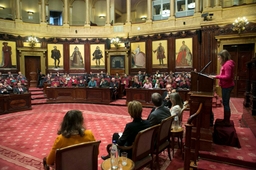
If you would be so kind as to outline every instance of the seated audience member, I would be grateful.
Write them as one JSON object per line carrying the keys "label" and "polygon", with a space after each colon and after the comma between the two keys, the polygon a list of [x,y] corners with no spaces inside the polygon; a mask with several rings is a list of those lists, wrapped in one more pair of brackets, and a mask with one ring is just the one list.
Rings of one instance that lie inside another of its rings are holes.
{"label": "seated audience member", "polygon": [[141,85],[139,81],[137,75],[136,77],[135,75],[134,80],[132,84],[132,88],[140,88],[141,86]]}
{"label": "seated audience member", "polygon": [[[129,123],[127,123],[121,136],[120,137],[118,133],[114,133],[112,139],[114,144],[115,143],[116,143],[121,146],[131,146],[133,143],[136,137],[136,136],[139,132],[140,131],[150,127],[150,125],[149,121],[145,120],[142,119],[142,109],[143,111],[142,105],[140,102],[136,101],[130,101],[128,104],[128,112],[133,120]],[[112,144],[108,144],[107,147],[108,156],[102,156],[103,161],[104,160],[109,158],[110,156],[110,148]],[[128,156],[130,159],[132,155],[131,151],[133,151],[131,150],[129,151],[128,152]]]}
{"label": "seated audience member", "polygon": [[143,86],[143,88],[148,89],[152,89],[152,86],[151,82],[147,79]]}
{"label": "seated audience member", "polygon": [[53,165],[55,162],[55,153],[57,149],[63,148],[68,146],[85,142],[94,141],[96,141],[94,136],[91,130],[86,130],[84,126],[84,119],[81,111],[77,110],[69,110],[65,115],[62,122],[57,134],[58,134],[57,138],[55,140],[51,150],[48,156],[43,159],[44,168],[45,167],[49,165]]}
{"label": "seated audience member", "polygon": [[113,90],[113,92],[112,99],[116,99],[117,98],[118,90],[119,85],[115,78],[113,77],[111,80],[110,84],[110,88],[114,89]]}
{"label": "seated audience member", "polygon": [[89,76],[87,72],[86,71],[83,77],[85,82],[86,80],[87,85],[89,81]]}
{"label": "seated audience member", "polygon": [[163,106],[162,103],[162,98],[161,94],[157,93],[153,93],[151,96],[152,103],[153,103],[155,107],[151,110],[151,112],[148,117],[147,120],[149,120],[149,121],[152,127],[153,126],[161,123],[162,120],[167,118],[171,116],[169,109]]}
{"label": "seated audience member", "polygon": [[[182,100],[180,96],[177,92],[173,92],[175,93],[171,93],[170,96],[170,100],[172,104],[172,107],[170,109],[171,116],[175,116],[175,119],[180,120],[181,113],[182,107],[183,109],[183,104]],[[179,123],[181,123],[180,121]]]}
{"label": "seated audience member", "polygon": [[104,79],[106,78],[102,77],[100,82],[99,87],[104,88],[108,88],[109,86],[109,82]]}
{"label": "seated audience member", "polygon": [[77,77],[75,76],[71,76],[73,77],[69,80],[71,81],[73,86],[76,86],[78,83]]}
{"label": "seated audience member", "polygon": [[0,85],[0,94],[9,94],[9,92],[6,87],[5,88],[1,82]]}
{"label": "seated audience member", "polygon": [[65,79],[64,84],[63,82],[62,87],[72,87],[72,80],[69,80]]}
{"label": "seated audience member", "polygon": [[155,88],[160,89],[158,88],[163,88],[161,84],[159,79],[156,79],[156,81],[154,87]]}
{"label": "seated audience member", "polygon": [[19,71],[17,77],[15,78],[19,81],[23,80],[27,80],[25,76],[23,75],[22,75],[21,71]]}
{"label": "seated audience member", "polygon": [[26,87],[22,86],[21,83],[17,83],[17,86],[13,88],[13,93],[16,94],[23,94],[28,92]]}
{"label": "seated audience member", "polygon": [[7,74],[7,78],[14,78],[13,74],[9,71]]}
{"label": "seated audience member", "polygon": [[7,80],[5,80],[3,85],[8,91],[12,91],[13,89],[7,82]]}
{"label": "seated audience member", "polygon": [[88,84],[88,87],[97,87],[97,83],[95,79],[93,78],[95,77],[91,77],[91,79]]}
{"label": "seated audience member", "polygon": [[81,79],[80,79],[78,84],[76,85],[79,87],[85,87],[85,82]]}
{"label": "seated audience member", "polygon": [[109,73],[106,73],[105,76],[105,78],[111,79],[112,78],[110,74],[109,76]]}
{"label": "seated audience member", "polygon": [[163,101],[163,105],[168,108],[171,108],[172,104],[170,100],[170,94],[174,92],[176,92],[176,90],[174,89],[172,89],[172,85],[171,84],[167,84],[166,87],[166,92],[165,90],[162,96]]}
{"label": "seated audience member", "polygon": [[37,86],[38,88],[42,88],[44,84],[45,76],[45,75],[40,71],[38,75],[38,79]]}

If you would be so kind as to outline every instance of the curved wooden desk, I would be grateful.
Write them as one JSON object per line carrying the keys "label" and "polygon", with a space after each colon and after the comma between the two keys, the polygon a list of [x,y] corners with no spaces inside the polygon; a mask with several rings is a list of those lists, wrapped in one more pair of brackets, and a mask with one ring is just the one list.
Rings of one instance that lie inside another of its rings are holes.
{"label": "curved wooden desk", "polygon": [[[135,166],[133,161],[131,159],[127,158],[127,164],[126,166],[122,166],[121,162],[121,157],[119,157],[119,165],[123,167],[122,168],[122,170],[130,170],[134,169],[134,165]],[[108,159],[106,159],[101,165],[101,169],[104,170],[111,170],[110,158]]]}

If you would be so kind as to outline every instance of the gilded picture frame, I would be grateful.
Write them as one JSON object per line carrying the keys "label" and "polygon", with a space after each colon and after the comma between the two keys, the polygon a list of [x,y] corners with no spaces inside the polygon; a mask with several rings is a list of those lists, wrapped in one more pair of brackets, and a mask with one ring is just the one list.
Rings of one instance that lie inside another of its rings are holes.
{"label": "gilded picture frame", "polygon": [[155,68],[167,68],[168,60],[168,55],[167,40],[160,40],[158,41],[153,41],[152,44],[152,67]]}
{"label": "gilded picture frame", "polygon": [[193,64],[193,43],[193,38],[183,38],[181,39],[176,39],[175,42],[175,56],[176,56],[175,60],[176,68],[192,68]]}
{"label": "gilded picture frame", "polygon": [[145,42],[137,42],[135,43],[131,43],[131,59],[130,64],[131,62],[131,68],[146,68],[146,49]]}
{"label": "gilded picture frame", "polygon": [[69,54],[70,52],[69,57],[70,55],[69,61],[70,69],[83,69],[85,66],[85,62],[84,64],[85,60],[84,55],[85,54],[84,45],[82,44],[70,44],[69,47]]}
{"label": "gilded picture frame", "polygon": [[10,41],[0,41],[0,42],[2,46],[2,50],[0,60],[0,68],[6,68],[10,69],[13,68],[17,68],[17,59],[16,46],[16,42]]}
{"label": "gilded picture frame", "polygon": [[63,68],[64,63],[63,62],[64,58],[63,53],[63,44],[48,44],[47,46],[48,62],[48,68],[51,69],[51,68],[55,69],[59,69]]}
{"label": "gilded picture frame", "polygon": [[91,69],[105,69],[105,44],[91,44],[90,47],[90,63]]}

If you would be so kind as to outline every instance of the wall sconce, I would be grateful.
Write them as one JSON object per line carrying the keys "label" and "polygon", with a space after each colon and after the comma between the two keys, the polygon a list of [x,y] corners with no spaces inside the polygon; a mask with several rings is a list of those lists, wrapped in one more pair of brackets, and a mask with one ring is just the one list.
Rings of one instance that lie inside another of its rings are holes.
{"label": "wall sconce", "polygon": [[103,15],[99,15],[99,16],[100,19],[104,19],[106,17]]}
{"label": "wall sconce", "polygon": [[27,41],[32,48],[37,44],[35,43],[38,43],[39,42],[36,37],[32,36],[28,37],[28,40]]}
{"label": "wall sconce", "polygon": [[0,5],[0,10],[2,10],[6,8],[2,6],[1,7]]}
{"label": "wall sconce", "polygon": [[27,11],[28,14],[33,15],[35,13],[32,11]]}
{"label": "wall sconce", "polygon": [[247,17],[241,17],[243,18],[238,17],[233,24],[233,31],[237,31],[239,35],[244,29],[245,31],[245,26],[249,23],[247,19],[245,18]]}
{"label": "wall sconce", "polygon": [[146,16],[142,16],[140,19],[142,20],[146,20],[148,18]]}

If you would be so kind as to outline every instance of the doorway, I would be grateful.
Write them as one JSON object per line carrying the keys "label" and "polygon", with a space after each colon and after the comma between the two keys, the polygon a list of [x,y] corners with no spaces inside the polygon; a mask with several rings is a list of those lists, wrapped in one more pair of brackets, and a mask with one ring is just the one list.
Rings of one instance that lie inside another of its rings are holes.
{"label": "doorway", "polygon": [[231,94],[232,97],[244,97],[244,95],[246,88],[247,69],[246,64],[248,62],[253,58],[254,54],[254,48],[255,44],[251,43],[252,44],[246,44],[228,45],[224,45],[223,48],[224,49],[228,50],[231,56],[231,59],[234,60],[235,64],[235,72],[234,74],[235,86]]}
{"label": "doorway", "polygon": [[40,56],[25,56],[25,75],[28,81],[28,86],[31,87],[37,87],[38,75],[39,70],[41,70]]}

